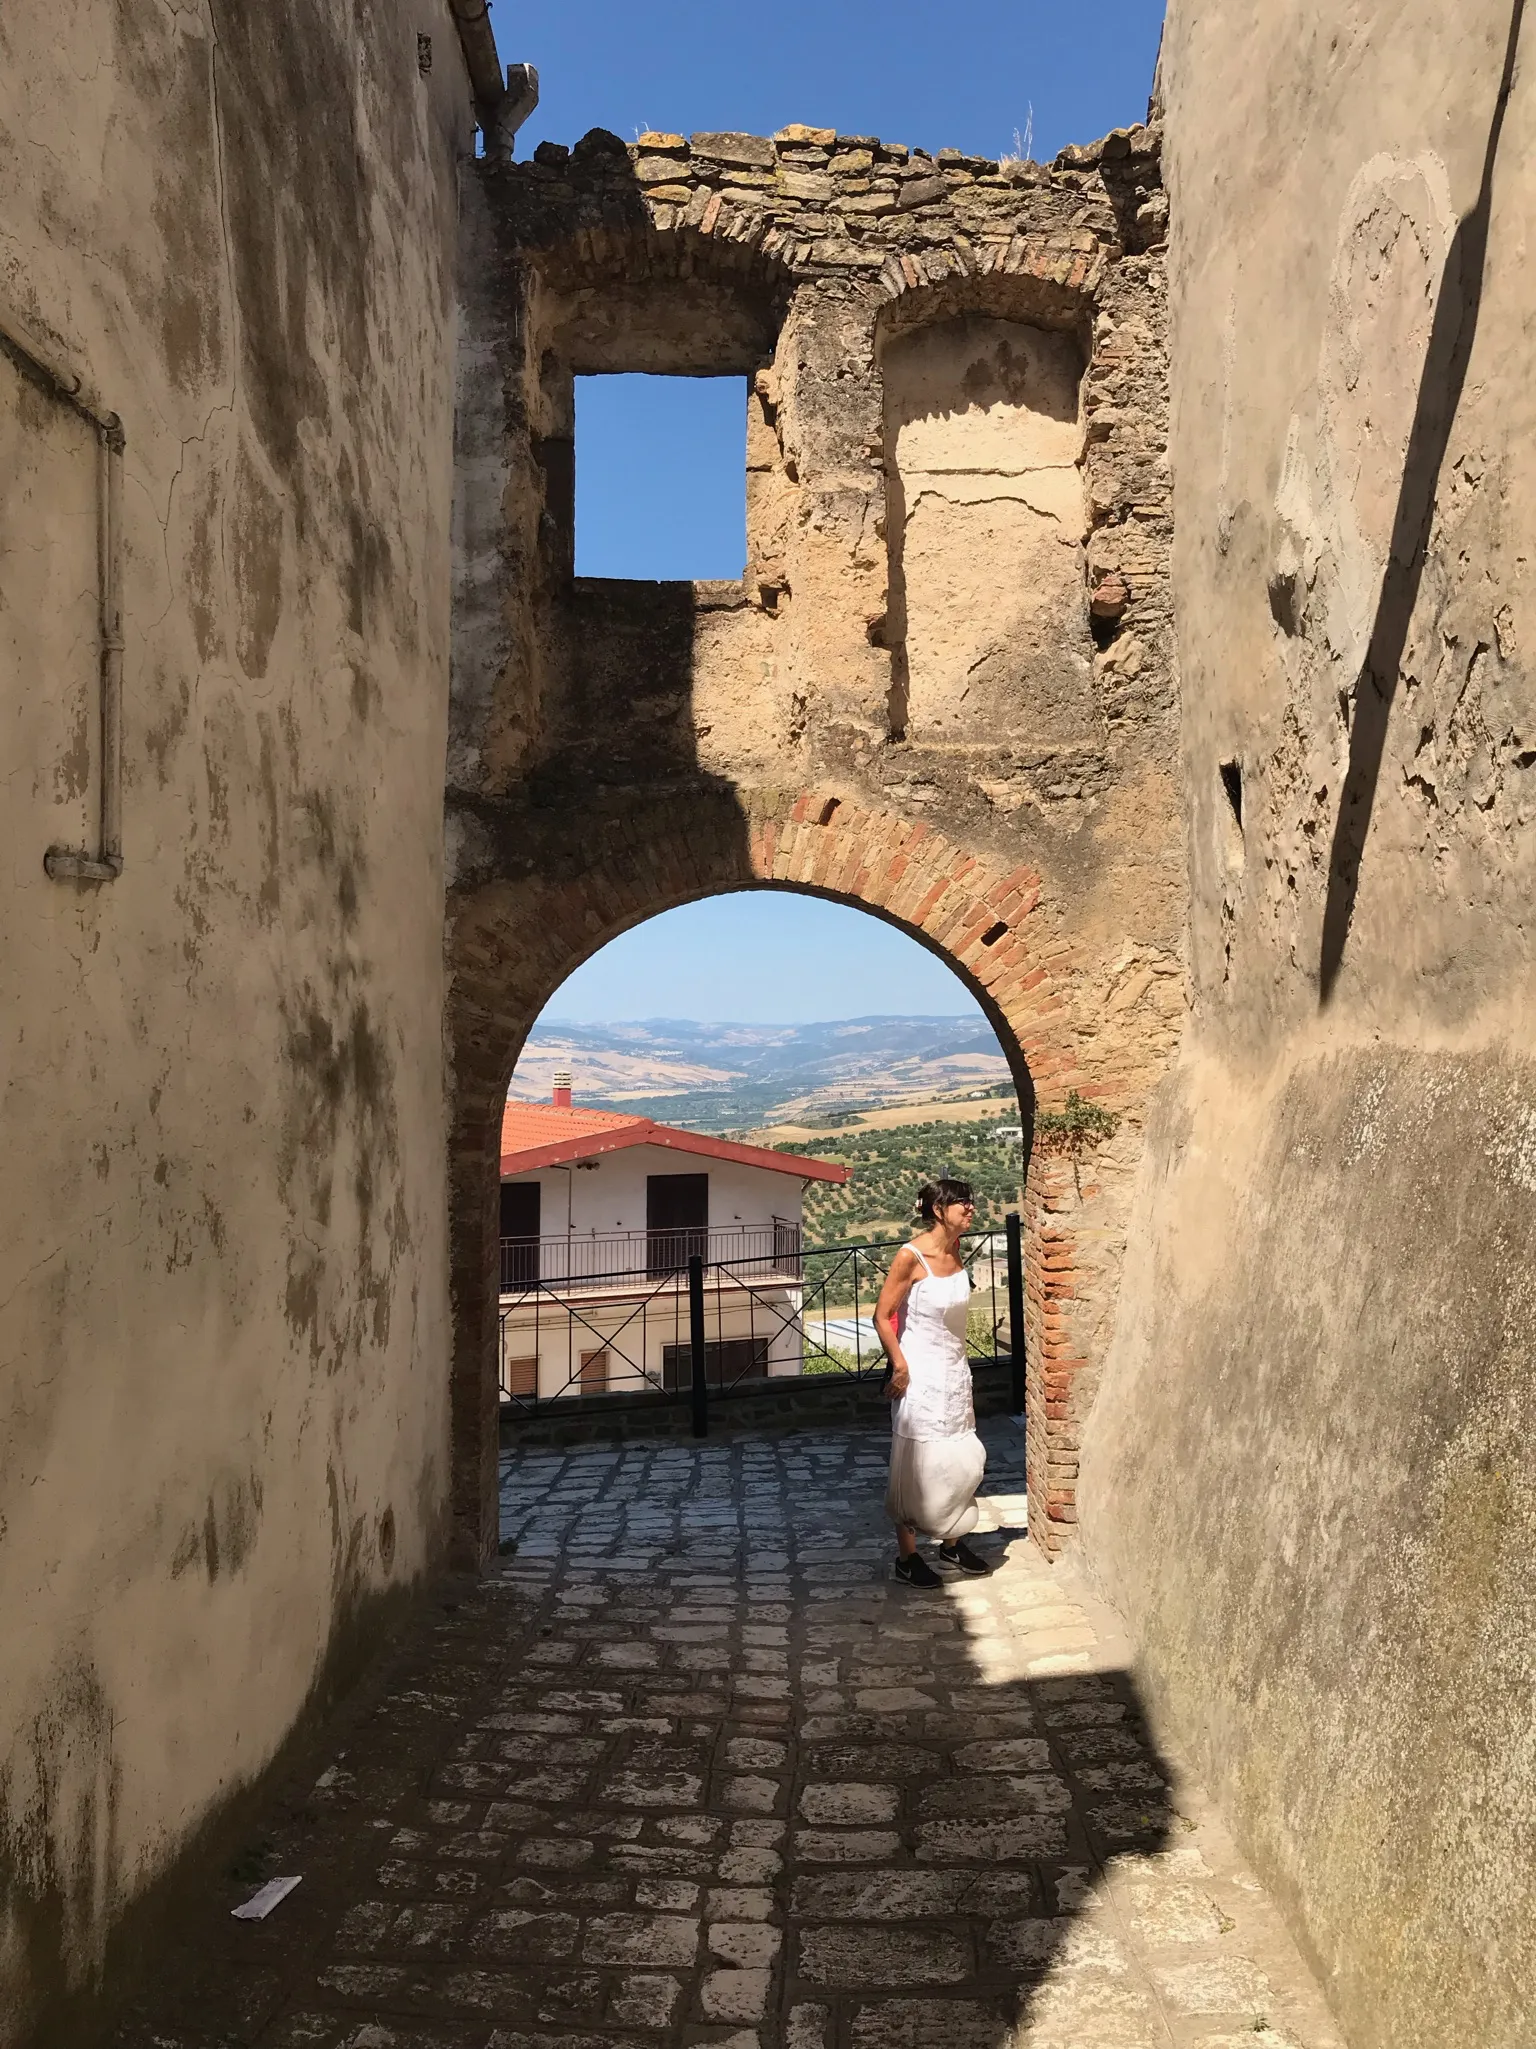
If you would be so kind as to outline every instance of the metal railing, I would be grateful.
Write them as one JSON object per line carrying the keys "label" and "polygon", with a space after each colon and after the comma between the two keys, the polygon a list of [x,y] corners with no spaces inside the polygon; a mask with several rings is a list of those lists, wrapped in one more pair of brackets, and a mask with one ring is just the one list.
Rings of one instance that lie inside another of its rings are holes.
{"label": "metal railing", "polygon": [[[544,1270],[543,1245],[586,1249],[604,1239],[541,1241],[540,1271],[507,1281],[507,1240],[503,1244],[500,1367],[501,1399],[514,1410],[541,1408],[573,1395],[603,1393],[664,1397],[691,1390],[695,1432],[706,1434],[708,1404],[765,1382],[831,1374],[858,1381],[883,1378],[886,1360],[873,1326],[873,1309],[900,1240],[802,1248],[796,1226],[708,1233],[710,1257],[698,1246],[672,1266],[653,1271],[650,1238],[706,1235],[625,1233],[624,1264],[599,1273],[585,1256],[557,1275]],[[1004,1229],[969,1233],[961,1253],[974,1285],[967,1320],[967,1351],[973,1363],[1010,1362],[1014,1410],[1024,1408],[1023,1292],[1019,1218],[1010,1212]]]}
{"label": "metal railing", "polygon": [[727,1264],[762,1278],[798,1279],[802,1254],[800,1225],[776,1217],[766,1226],[689,1227],[538,1237],[503,1237],[500,1241],[500,1289],[502,1296],[526,1294],[539,1286],[606,1290],[640,1278],[669,1280],[686,1273],[689,1259],[699,1255],[708,1265]]}

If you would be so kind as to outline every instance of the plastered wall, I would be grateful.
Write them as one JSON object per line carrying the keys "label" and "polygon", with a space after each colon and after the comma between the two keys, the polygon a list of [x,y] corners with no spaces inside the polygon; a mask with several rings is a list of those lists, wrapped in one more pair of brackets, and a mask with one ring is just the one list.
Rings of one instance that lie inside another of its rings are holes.
{"label": "plastered wall", "polygon": [[[1081,552],[1087,533],[1078,397],[1083,365],[1077,338],[1017,322],[974,315],[935,323],[894,339],[883,352],[891,643],[897,654],[896,714],[905,733],[934,741],[1044,736],[1053,729],[1075,738],[1093,721],[1091,663],[1051,661],[1051,646],[1081,637]],[[1057,694],[1067,701],[1053,720]]]}
{"label": "plastered wall", "polygon": [[1529,906],[1536,865],[1536,746],[1531,239],[1536,220],[1536,101],[1509,4],[1238,7],[1227,0],[1174,0],[1164,52],[1170,192],[1175,593],[1195,1006],[1188,1038],[1149,1123],[1115,1335],[1084,1446],[1080,1505],[1089,1559],[1140,1634],[1150,1684],[1316,1957],[1355,2048],[1528,2045],[1536,1969],[1536,1767],[1529,1730],[1536,1661],[1536,1368],[1532,1348],[1536,1101]]}
{"label": "plastered wall", "polygon": [[0,1131],[0,2043],[69,2040],[118,1926],[375,1636],[394,1597],[440,1557],[448,1454],[441,936],[441,771],[446,703],[456,163],[472,146],[467,79],[445,7],[375,7],[365,28],[340,0],[167,6],[86,0],[64,8],[7,8],[0,25],[0,300],[123,421],[124,871],[114,882],[50,881],[44,851],[92,842],[100,803],[95,435],[8,356],[0,356],[0,776]]}

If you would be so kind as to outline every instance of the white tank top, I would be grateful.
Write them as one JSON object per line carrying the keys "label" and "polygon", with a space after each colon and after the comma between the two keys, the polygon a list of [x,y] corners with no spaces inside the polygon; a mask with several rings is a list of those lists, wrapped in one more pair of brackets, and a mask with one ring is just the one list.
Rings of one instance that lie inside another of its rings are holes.
{"label": "white tank top", "polygon": [[974,1431],[972,1377],[966,1354],[966,1323],[972,1283],[964,1267],[952,1276],[935,1277],[922,1251],[910,1243],[907,1247],[922,1262],[923,1274],[912,1284],[896,1320],[898,1338],[909,1369],[909,1391],[893,1405],[893,1429],[897,1435],[916,1438],[946,1437]]}

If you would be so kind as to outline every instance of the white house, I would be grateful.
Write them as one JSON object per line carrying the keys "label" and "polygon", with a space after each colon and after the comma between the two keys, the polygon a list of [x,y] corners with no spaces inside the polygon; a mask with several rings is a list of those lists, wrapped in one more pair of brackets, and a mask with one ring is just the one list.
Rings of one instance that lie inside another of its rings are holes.
{"label": "white house", "polygon": [[695,1253],[706,1262],[707,1383],[716,1386],[802,1370],[801,1203],[806,1181],[845,1182],[846,1167],[572,1104],[569,1075],[559,1075],[549,1104],[507,1103],[501,1143],[501,1353],[504,1398],[685,1387],[692,1379],[687,1264]]}

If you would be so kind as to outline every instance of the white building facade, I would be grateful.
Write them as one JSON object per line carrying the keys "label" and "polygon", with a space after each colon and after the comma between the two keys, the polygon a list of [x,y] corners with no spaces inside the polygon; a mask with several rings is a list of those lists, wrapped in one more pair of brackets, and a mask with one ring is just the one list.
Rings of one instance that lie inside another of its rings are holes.
{"label": "white building facade", "polygon": [[799,1374],[803,1359],[801,1239],[802,1194],[808,1180],[844,1181],[845,1167],[572,1104],[567,1079],[558,1076],[552,1104],[509,1103],[504,1117],[501,1168],[501,1381],[504,1401],[548,1400],[565,1395],[675,1390],[691,1385],[689,1261],[702,1259],[705,1285],[707,1384],[722,1391],[748,1380]]}

